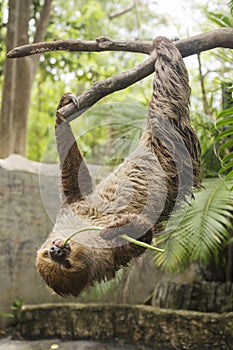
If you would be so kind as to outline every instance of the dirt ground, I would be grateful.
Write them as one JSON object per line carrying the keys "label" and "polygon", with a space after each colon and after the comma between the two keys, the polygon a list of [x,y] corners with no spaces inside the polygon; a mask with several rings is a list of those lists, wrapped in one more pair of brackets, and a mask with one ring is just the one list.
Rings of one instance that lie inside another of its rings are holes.
{"label": "dirt ground", "polygon": [[50,340],[28,341],[11,340],[10,337],[0,339],[0,350],[152,350],[151,348],[145,347],[137,347],[129,345],[121,345],[107,344],[91,341],[70,341]]}

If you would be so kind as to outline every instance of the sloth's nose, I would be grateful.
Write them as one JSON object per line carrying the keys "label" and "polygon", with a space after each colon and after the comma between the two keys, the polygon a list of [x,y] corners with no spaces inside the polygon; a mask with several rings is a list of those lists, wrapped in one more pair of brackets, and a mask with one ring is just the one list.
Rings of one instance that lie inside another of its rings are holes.
{"label": "sloth's nose", "polygon": [[50,249],[49,252],[52,260],[57,261],[55,262],[61,263],[63,262],[67,255],[67,253],[66,249],[63,248],[55,245],[56,244],[53,244]]}

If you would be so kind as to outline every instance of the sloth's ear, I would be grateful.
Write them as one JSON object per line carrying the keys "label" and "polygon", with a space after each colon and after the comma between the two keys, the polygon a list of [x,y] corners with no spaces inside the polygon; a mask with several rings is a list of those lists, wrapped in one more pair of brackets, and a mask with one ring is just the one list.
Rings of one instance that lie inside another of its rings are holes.
{"label": "sloth's ear", "polygon": [[84,161],[73,134],[69,124],[63,121],[58,111],[62,107],[67,104],[74,101],[69,94],[65,94],[62,98],[60,102],[57,110],[56,119],[56,126],[55,131],[56,135],[57,147],[60,159],[61,179],[61,192],[62,201],[69,204],[79,201],[84,197],[92,192],[92,180],[88,169]]}

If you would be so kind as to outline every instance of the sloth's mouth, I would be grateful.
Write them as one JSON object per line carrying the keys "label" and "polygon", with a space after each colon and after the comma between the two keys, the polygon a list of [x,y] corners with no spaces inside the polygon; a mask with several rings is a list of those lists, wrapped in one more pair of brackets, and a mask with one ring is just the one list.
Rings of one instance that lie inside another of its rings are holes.
{"label": "sloth's mouth", "polygon": [[69,244],[67,243],[64,247],[64,241],[61,239],[56,239],[53,243],[51,247],[49,249],[49,253],[51,260],[52,260],[57,263],[64,266],[64,267],[69,268],[71,267],[70,261],[68,259],[71,249]]}
{"label": "sloth's mouth", "polygon": [[61,248],[70,250],[70,246],[69,243],[66,243],[64,246],[64,242],[66,242],[62,239],[58,238],[53,241],[53,245],[57,245],[56,246]]}

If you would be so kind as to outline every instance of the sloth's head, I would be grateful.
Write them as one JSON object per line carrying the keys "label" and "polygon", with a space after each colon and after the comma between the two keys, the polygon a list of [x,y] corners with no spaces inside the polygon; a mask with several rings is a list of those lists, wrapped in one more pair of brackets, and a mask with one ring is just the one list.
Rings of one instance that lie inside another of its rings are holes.
{"label": "sloth's head", "polygon": [[48,286],[53,289],[56,293],[62,296],[66,296],[71,295],[77,297],[88,284],[89,278],[89,265],[86,256],[86,248],[82,245],[71,241],[64,246],[64,241],[61,239],[57,239],[53,241],[49,240],[38,250],[36,264],[38,270]]}

